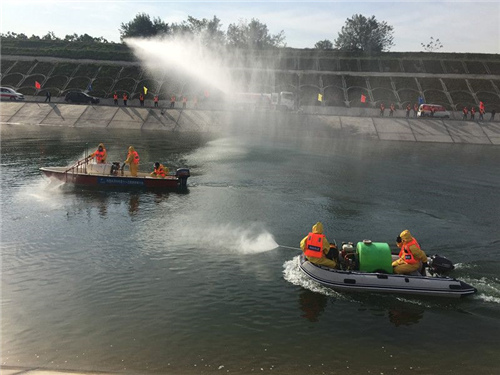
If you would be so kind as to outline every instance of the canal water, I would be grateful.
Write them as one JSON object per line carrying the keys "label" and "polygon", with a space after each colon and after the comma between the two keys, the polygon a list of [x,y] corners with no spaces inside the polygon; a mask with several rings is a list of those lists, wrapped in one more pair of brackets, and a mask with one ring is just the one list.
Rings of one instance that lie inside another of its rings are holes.
{"label": "canal water", "polygon": [[[220,134],[205,135],[179,132],[152,132],[1,125],[1,365],[65,370],[179,374],[250,373],[301,374],[362,374],[497,373],[500,350],[500,251],[500,148],[493,146],[391,142],[349,137],[328,129],[310,131],[299,117],[271,126],[261,119],[238,119]],[[338,242],[368,239],[392,243],[403,229],[410,229],[428,254],[442,254],[457,264],[453,275],[477,287],[478,294],[461,300],[337,293],[313,283],[298,271],[298,251],[278,246],[297,247],[316,221],[323,221],[327,238]],[[192,171],[186,192],[100,191],[71,188],[43,178],[39,166],[66,166],[92,152],[100,141],[107,147],[110,161],[125,161],[127,147],[132,144],[141,156],[140,170],[151,170],[156,160],[171,168],[186,167]]]}

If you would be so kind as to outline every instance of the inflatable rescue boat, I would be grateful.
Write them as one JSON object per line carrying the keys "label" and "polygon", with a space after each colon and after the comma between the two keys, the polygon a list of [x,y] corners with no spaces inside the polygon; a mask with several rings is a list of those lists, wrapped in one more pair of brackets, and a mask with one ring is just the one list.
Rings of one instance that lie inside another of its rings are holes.
{"label": "inflatable rescue boat", "polygon": [[308,261],[302,253],[300,260],[300,270],[309,277],[324,286],[339,291],[389,293],[428,296],[457,298],[473,294],[477,292],[475,288],[465,282],[446,276],[454,267],[451,261],[444,257],[438,255],[428,256],[428,266],[410,275],[393,274],[392,261],[398,257],[392,254],[389,244],[366,240],[357,243],[355,247],[353,243],[343,243],[341,251],[334,250],[337,259],[340,267],[336,269],[316,265]]}

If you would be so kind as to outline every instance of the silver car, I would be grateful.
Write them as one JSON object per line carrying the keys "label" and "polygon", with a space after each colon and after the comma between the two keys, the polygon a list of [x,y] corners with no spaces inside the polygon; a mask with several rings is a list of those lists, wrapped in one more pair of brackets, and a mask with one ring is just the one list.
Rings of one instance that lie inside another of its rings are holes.
{"label": "silver car", "polygon": [[4,87],[0,87],[0,92],[1,100],[19,101],[23,101],[25,99],[23,94],[19,93],[14,90],[10,88]]}

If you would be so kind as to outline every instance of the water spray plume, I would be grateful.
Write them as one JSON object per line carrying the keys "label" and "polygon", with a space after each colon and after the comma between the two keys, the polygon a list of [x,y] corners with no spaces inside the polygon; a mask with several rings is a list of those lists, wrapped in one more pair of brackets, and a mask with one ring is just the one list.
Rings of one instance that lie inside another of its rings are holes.
{"label": "water spray plume", "polygon": [[181,74],[195,80],[200,84],[205,84],[206,86],[216,88],[225,93],[234,92],[234,87],[229,70],[224,61],[224,53],[216,49],[210,49],[202,44],[200,38],[190,37],[175,37],[171,38],[157,38],[145,39],[133,38],[125,40],[126,44],[132,49],[134,53],[141,61],[149,72],[155,77],[161,78],[165,73],[171,77],[177,74]]}

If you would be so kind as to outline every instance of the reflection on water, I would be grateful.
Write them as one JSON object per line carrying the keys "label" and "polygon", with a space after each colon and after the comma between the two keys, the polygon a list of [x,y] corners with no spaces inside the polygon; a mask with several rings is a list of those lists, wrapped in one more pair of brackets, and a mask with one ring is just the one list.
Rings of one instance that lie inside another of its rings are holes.
{"label": "reflection on water", "polygon": [[320,293],[315,293],[308,290],[303,290],[299,296],[299,304],[301,309],[303,313],[302,317],[305,318],[311,322],[316,322],[319,320],[319,316],[323,313],[327,305],[328,297]]}

